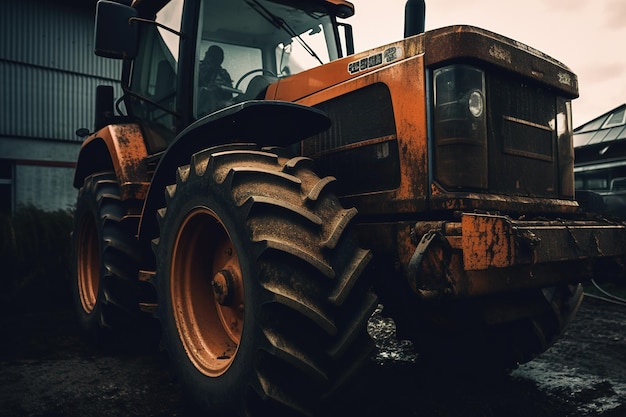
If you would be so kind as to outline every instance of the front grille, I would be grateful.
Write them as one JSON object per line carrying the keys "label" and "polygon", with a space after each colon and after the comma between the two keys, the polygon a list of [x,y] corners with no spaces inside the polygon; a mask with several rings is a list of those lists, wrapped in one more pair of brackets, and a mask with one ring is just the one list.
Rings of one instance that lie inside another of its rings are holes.
{"label": "front grille", "polygon": [[398,188],[400,181],[399,156],[395,124],[390,91],[385,84],[376,83],[321,103],[315,107],[327,113],[332,122],[330,129],[304,141],[302,145],[303,154],[315,160],[318,173],[323,176],[330,175],[338,178],[337,191],[339,195],[357,194]]}
{"label": "front grille", "polygon": [[555,121],[556,111],[556,94],[537,84],[532,84],[518,78],[514,78],[509,74],[492,73],[487,76],[489,119],[489,136],[488,140],[489,156],[489,192],[528,196],[554,197],[558,195],[558,168]]}

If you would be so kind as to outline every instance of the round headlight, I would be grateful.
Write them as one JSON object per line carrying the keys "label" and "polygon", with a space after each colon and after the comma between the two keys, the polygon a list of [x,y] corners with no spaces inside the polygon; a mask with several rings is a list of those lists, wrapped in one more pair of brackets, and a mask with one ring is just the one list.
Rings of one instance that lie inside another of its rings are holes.
{"label": "round headlight", "polygon": [[483,114],[484,110],[484,98],[481,92],[477,90],[475,90],[470,93],[468,100],[468,107],[470,112],[474,117],[478,118]]}

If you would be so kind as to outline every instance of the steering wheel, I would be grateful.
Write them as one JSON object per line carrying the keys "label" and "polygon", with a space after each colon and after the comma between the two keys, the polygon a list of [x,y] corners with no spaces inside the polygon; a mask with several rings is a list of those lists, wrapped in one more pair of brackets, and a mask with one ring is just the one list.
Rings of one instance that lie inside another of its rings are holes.
{"label": "steering wheel", "polygon": [[262,68],[258,68],[249,71],[242,75],[236,83],[234,88],[238,90],[240,85],[244,79],[253,74],[258,72],[275,77],[278,77],[274,73],[268,70]]}

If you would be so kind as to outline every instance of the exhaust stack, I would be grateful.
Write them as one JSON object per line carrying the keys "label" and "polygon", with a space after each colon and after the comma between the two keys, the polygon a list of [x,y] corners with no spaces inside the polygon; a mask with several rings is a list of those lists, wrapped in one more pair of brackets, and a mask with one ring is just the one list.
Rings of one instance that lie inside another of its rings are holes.
{"label": "exhaust stack", "polygon": [[405,38],[425,32],[425,0],[407,0],[405,7],[405,29],[404,34]]}

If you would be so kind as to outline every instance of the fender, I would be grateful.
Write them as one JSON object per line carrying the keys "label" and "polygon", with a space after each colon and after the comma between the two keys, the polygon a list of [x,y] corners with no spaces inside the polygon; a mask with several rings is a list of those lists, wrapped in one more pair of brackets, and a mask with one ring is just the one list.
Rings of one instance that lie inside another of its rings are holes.
{"label": "fender", "polygon": [[123,200],[130,199],[137,199],[142,200],[146,197],[150,179],[147,169],[147,158],[148,154],[140,127],[136,124],[124,124],[108,125],[89,137],[82,146],[78,160],[73,183],[74,187],[80,188],[87,176],[95,172],[113,170],[117,176],[121,189],[121,196]]}
{"label": "fender", "polygon": [[231,106],[198,120],[182,131],[168,147],[158,164],[145,203],[139,233],[140,240],[147,243],[158,236],[157,210],[165,206],[165,187],[176,182],[176,171],[178,167],[189,164],[191,156],[195,153],[208,148],[235,143],[256,143],[262,146],[288,146],[330,128],[331,121],[324,112],[310,107],[289,102],[264,100],[262,101],[248,101]]}

